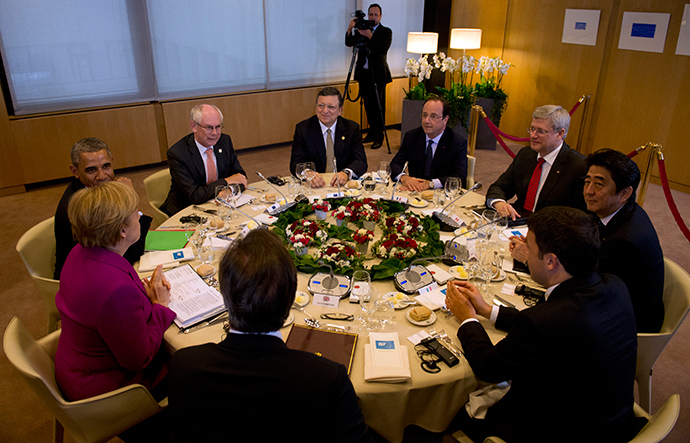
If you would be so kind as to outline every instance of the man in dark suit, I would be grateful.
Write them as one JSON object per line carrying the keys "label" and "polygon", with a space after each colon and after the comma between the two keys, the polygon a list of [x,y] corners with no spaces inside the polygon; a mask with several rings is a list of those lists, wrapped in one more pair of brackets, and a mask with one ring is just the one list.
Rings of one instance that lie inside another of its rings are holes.
{"label": "man in dark suit", "polygon": [[392,30],[380,24],[382,13],[381,6],[375,3],[369,6],[368,13],[368,20],[373,21],[374,25],[372,29],[355,29],[356,18],[351,21],[347,30],[345,42],[346,46],[351,47],[355,46],[359,48],[354,78],[359,82],[360,94],[363,99],[369,125],[369,131],[364,142],[373,142],[372,149],[377,149],[382,146],[385,121],[385,89],[387,84],[393,81],[387,61],[387,52],[391,45],[392,39]]}
{"label": "man in dark suit", "polygon": [[333,157],[335,157],[339,171],[330,181],[331,186],[336,186],[336,180],[343,186],[349,179],[359,177],[367,171],[367,160],[362,141],[360,129],[358,124],[341,116],[343,103],[343,99],[339,91],[332,87],[325,87],[317,94],[316,109],[316,114],[296,125],[291,154],[290,165],[290,171],[294,176],[297,163],[314,162],[316,170],[311,179],[311,185],[315,187],[325,186],[325,182],[319,173],[328,172],[333,172]]}
{"label": "man in dark suit", "polygon": [[[530,135],[530,146],[522,148],[518,153],[507,170],[489,188],[486,195],[486,206],[495,208],[501,216],[509,216],[514,220],[518,217],[527,216],[538,209],[550,206],[566,206],[584,209],[585,207],[581,192],[585,169],[584,156],[570,149],[564,141],[569,129],[570,117],[567,111],[560,106],[546,105],[536,109],[532,116],[532,124],[528,130]],[[512,205],[506,202],[517,195],[517,201]]]}
{"label": "man in dark suit", "polygon": [[[449,115],[449,105],[446,100],[440,97],[432,97],[425,102],[422,113],[422,126],[407,132],[398,151],[391,162],[391,176],[400,181],[402,185],[401,190],[418,191],[444,187],[446,179],[450,177],[459,177],[462,182],[462,187],[466,187],[467,167],[467,141],[447,126]],[[406,162],[408,162],[408,170],[402,171]]]}
{"label": "man in dark suit", "polygon": [[[74,177],[64,192],[56,209],[54,221],[54,231],[56,243],[56,259],[54,275],[54,279],[59,280],[65,260],[76,244],[72,232],[72,226],[69,220],[67,211],[70,200],[77,191],[86,187],[97,186],[112,181],[120,181],[132,187],[131,181],[125,177],[115,177],[113,166],[113,157],[107,144],[98,138],[88,137],[80,140],[71,147],[71,161],[70,170]],[[140,235],[139,240],[129,247],[123,256],[129,263],[133,264],[139,260],[145,249],[145,240],[152,221],[151,216],[141,215],[140,220]]]}
{"label": "man in dark suit", "polygon": [[595,213],[601,221],[599,228],[601,243],[598,272],[614,274],[622,279],[628,288],[635,313],[638,332],[656,333],[660,331],[664,318],[663,290],[664,282],[664,269],[663,254],[656,231],[644,209],[635,202],[637,188],[640,181],[640,172],[637,164],[623,153],[609,149],[602,149],[591,154],[587,159],[587,173],[584,186],[584,197],[588,210]]}
{"label": "man in dark suit", "polygon": [[168,378],[171,421],[176,440],[180,442],[213,441],[274,441],[308,435],[319,441],[338,442],[372,442],[362,416],[354,390],[344,366],[310,353],[287,348],[279,331],[288,317],[294,300],[297,281],[293,261],[279,238],[269,230],[252,230],[244,239],[236,240],[222,258],[219,268],[222,295],[229,314],[229,332],[220,344],[211,343],[179,350],[172,356]]}
{"label": "man in dark suit", "polygon": [[[547,207],[530,216],[527,243],[531,276],[536,282],[548,287],[544,302],[520,312],[513,308],[493,307],[487,303],[474,285],[464,282],[449,282],[446,301],[448,307],[461,323],[457,334],[468,361],[477,378],[490,383],[512,380],[510,390],[487,411],[484,419],[471,418],[463,407],[453,424],[475,441],[483,441],[486,436],[495,435],[509,442],[539,442],[628,441],[643,427],[633,414],[633,395],[637,342],[634,314],[625,285],[617,276],[595,274],[599,245],[597,223],[593,216],[577,209],[562,207]],[[483,326],[477,319],[477,313],[488,319],[499,329],[509,331],[504,339],[493,345]]]}
{"label": "man in dark suit", "polygon": [[190,115],[192,133],[182,138],[167,151],[167,157],[172,179],[169,194],[160,209],[167,214],[172,215],[193,204],[199,204],[214,198],[216,186],[237,183],[246,188],[247,182],[246,174],[240,164],[229,136],[221,133],[223,126],[223,115],[216,106],[205,104],[194,106]]}

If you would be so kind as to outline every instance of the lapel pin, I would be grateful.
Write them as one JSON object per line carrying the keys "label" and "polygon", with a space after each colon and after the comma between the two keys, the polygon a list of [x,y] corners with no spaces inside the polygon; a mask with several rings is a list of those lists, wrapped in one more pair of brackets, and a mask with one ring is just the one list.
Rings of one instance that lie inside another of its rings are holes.
{"label": "lapel pin", "polygon": [[345,140],[345,136],[343,136],[342,135],[341,140]]}
{"label": "lapel pin", "polygon": [[219,148],[218,153],[222,153],[223,151],[224,150],[220,149]]}

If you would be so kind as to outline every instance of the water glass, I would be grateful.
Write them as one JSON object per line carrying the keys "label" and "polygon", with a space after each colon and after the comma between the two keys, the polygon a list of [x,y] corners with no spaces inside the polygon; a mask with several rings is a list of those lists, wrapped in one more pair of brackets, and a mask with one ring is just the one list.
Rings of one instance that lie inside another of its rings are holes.
{"label": "water glass", "polygon": [[433,200],[435,207],[439,208],[444,206],[446,201],[446,197],[444,189],[438,188],[434,190]]}
{"label": "water glass", "polygon": [[394,323],[394,302],[393,298],[375,291],[376,292],[375,297],[372,293],[372,299],[374,299],[375,308],[374,317],[378,324],[383,328]]}
{"label": "water glass", "polygon": [[390,177],[391,173],[391,168],[389,163],[387,162],[380,162],[377,169],[377,173],[379,177],[380,177],[384,184],[384,186],[388,186],[388,181]]}

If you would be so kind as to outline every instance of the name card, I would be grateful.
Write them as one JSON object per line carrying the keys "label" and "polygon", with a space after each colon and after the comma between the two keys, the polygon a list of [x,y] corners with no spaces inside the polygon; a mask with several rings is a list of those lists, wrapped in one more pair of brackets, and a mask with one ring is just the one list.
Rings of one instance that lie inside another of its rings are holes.
{"label": "name card", "polygon": [[315,293],[317,294],[313,294],[313,304],[318,306],[322,306],[336,308],[339,306],[340,297],[331,295],[321,294]]}

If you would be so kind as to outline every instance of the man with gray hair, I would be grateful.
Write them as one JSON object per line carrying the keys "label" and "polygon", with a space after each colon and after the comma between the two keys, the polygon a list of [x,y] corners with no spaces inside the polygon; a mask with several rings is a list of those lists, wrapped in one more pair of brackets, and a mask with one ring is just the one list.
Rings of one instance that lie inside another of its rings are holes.
{"label": "man with gray hair", "polygon": [[246,173],[242,168],[233,147],[230,136],[221,132],[223,128],[223,115],[218,107],[208,104],[194,106],[190,113],[190,124],[192,133],[182,138],[167,151],[167,157],[172,180],[169,194],[160,209],[167,214],[172,215],[193,204],[199,204],[214,198],[216,186],[237,183],[246,188],[247,182]]}
{"label": "man with gray hair", "polygon": [[[72,163],[69,167],[74,177],[64,193],[57,207],[54,220],[54,229],[56,244],[56,259],[54,275],[54,279],[59,280],[63,266],[68,255],[77,243],[73,238],[71,225],[67,213],[68,204],[74,193],[81,189],[99,185],[112,181],[120,181],[132,187],[132,183],[128,178],[122,177],[115,178],[114,174],[112,153],[106,143],[96,137],[88,137],[80,140],[72,146],[70,155]],[[132,264],[139,260],[144,251],[145,238],[152,221],[151,217],[143,215],[140,219],[141,232],[140,239],[127,250],[124,257]]]}
{"label": "man with gray hair", "polygon": [[[582,193],[584,177],[586,173],[584,156],[568,147],[564,140],[568,132],[571,117],[564,108],[554,105],[546,105],[536,108],[532,116],[532,123],[528,130],[530,137],[530,146],[522,148],[518,153],[507,170],[489,187],[486,197],[486,205],[495,209],[500,215],[509,217],[514,220],[519,217],[528,216],[538,209],[550,206],[565,206],[586,209]],[[516,196],[517,200],[511,205],[507,201]]]}

